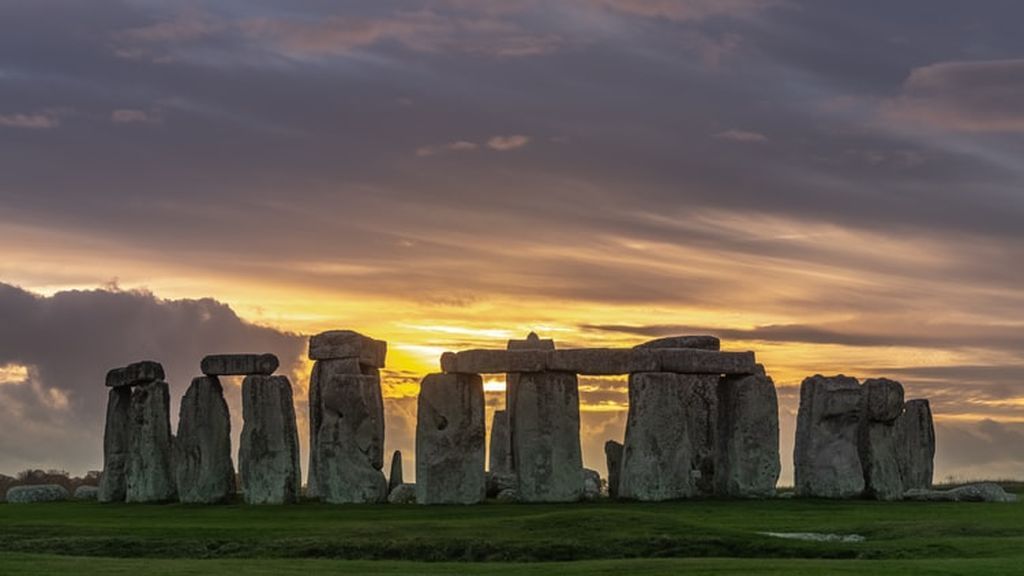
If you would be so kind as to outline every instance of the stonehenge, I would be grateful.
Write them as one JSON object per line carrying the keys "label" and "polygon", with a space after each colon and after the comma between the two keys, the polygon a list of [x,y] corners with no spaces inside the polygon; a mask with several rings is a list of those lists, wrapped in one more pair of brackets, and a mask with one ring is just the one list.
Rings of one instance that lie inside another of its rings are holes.
{"label": "stonehenge", "polygon": [[97,499],[101,502],[124,502],[126,495],[126,475],[131,433],[131,418],[130,414],[131,388],[127,386],[120,386],[109,389],[103,448],[103,470]]}
{"label": "stonehenge", "polygon": [[583,469],[580,439],[579,396],[577,375],[565,372],[533,372],[519,374],[514,394],[511,398],[513,419],[510,423],[513,467],[516,476],[519,499],[526,502],[573,502],[583,497]]}
{"label": "stonehenge", "polygon": [[435,373],[426,376],[422,382],[417,404],[416,453],[416,491],[418,504],[475,504],[484,500],[486,487],[484,470],[485,458],[485,418],[483,385],[480,375]]}
{"label": "stonehenge", "polygon": [[718,430],[715,466],[715,495],[745,498],[761,498],[773,496],[780,473],[778,402],[774,382],[763,371],[760,366],[757,374],[741,376],[724,376],[718,384]]}
{"label": "stonehenge", "polygon": [[125,477],[125,502],[165,502],[174,500],[177,494],[173,468],[172,437],[169,417],[170,401],[168,383],[159,380],[136,386],[132,389],[129,409],[130,431],[128,455]]}
{"label": "stonehenge", "polygon": [[880,500],[897,500],[902,498],[904,492],[900,472],[896,420],[903,413],[904,393],[902,385],[898,382],[886,379],[868,379],[862,385],[862,405],[859,435],[859,453],[863,468],[865,484],[865,495]]}
{"label": "stonehenge", "polygon": [[298,501],[301,481],[299,461],[299,447],[291,384],[285,376],[250,375],[245,378],[242,385],[243,423],[239,452],[239,472],[244,500],[250,504],[286,504]]}
{"label": "stonehenge", "polygon": [[200,503],[205,504],[225,502],[235,494],[235,474],[231,456],[230,417],[220,381],[216,376],[195,377],[181,401],[177,434],[174,445],[175,476],[179,501],[183,503]]}
{"label": "stonehenge", "polygon": [[899,450],[897,455],[902,486],[904,490],[926,490],[931,488],[933,476],[933,463],[935,451],[935,433],[929,401],[924,398],[906,401],[904,413],[897,419],[896,426],[897,445]]}
{"label": "stonehenge", "polygon": [[828,498],[849,498],[858,496],[864,491],[864,474],[858,444],[861,398],[860,383],[854,378],[841,375],[830,378],[817,375],[804,380],[801,387],[794,456],[795,492],[797,496]]}

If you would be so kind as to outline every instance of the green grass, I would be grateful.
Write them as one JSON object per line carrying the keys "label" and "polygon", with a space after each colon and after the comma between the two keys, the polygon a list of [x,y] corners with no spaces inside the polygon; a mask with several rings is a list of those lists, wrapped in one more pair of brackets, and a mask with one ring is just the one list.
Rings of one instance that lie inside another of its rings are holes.
{"label": "green grass", "polygon": [[[582,574],[740,573],[1001,574],[1024,572],[1024,504],[1004,504],[781,500],[763,501],[720,501],[707,500],[652,504],[607,502],[571,505],[522,505],[490,503],[475,507],[331,506],[311,502],[289,507],[100,505],[95,503],[0,505],[0,575],[70,573],[181,574],[206,573],[299,574],[336,573],[435,574],[467,573]],[[758,533],[767,531],[860,534],[868,539],[860,543],[817,543],[776,539]]]}

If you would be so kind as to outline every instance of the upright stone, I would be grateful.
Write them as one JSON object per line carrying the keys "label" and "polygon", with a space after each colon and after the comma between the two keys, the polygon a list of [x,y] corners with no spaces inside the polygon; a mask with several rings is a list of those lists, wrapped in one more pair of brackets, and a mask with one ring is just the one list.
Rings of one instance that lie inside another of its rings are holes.
{"label": "upright stone", "polygon": [[130,386],[112,387],[108,393],[108,400],[104,438],[104,465],[99,487],[98,498],[99,502],[123,502],[126,497],[126,472],[130,449],[131,412],[130,408],[132,393]]}
{"label": "upright stone", "polygon": [[666,373],[636,373],[629,377],[629,408],[618,491],[618,497],[648,501],[658,501],[685,498],[712,493],[714,486],[714,461],[717,408],[716,388],[718,376]]}
{"label": "upright stone", "polygon": [[173,500],[176,495],[176,486],[174,478],[171,429],[169,417],[170,398],[168,384],[162,380],[134,387],[130,402],[130,415],[129,450],[126,477],[126,502],[164,502]]}
{"label": "upright stone", "polygon": [[900,475],[904,490],[929,490],[932,485],[935,448],[935,433],[929,401],[924,398],[906,401],[904,413],[896,420],[897,447],[899,459]]}
{"label": "upright stone", "polygon": [[493,413],[489,447],[489,471],[493,474],[509,474],[512,469],[510,450],[509,422],[506,410],[497,410]]}
{"label": "upright stone", "polygon": [[245,502],[251,504],[278,504],[293,503],[298,500],[301,481],[299,459],[299,448],[291,385],[287,377],[279,376],[252,375],[245,378],[242,385],[243,419],[239,453],[239,469]]}
{"label": "upright stone", "polygon": [[[506,387],[505,418],[507,425],[507,439],[506,460],[507,466],[506,473],[514,473],[515,462],[514,449],[512,442],[513,435],[512,428],[514,424],[514,400],[518,383],[521,376],[518,372],[507,372],[506,377]],[[526,338],[521,340],[511,339],[507,342],[507,350],[524,351],[551,351],[556,348],[553,339],[542,339],[534,332],[530,332]]]}
{"label": "upright stone", "polygon": [[780,472],[778,401],[774,381],[762,372],[758,374],[745,376],[724,376],[718,386],[718,445],[715,469],[716,493],[723,496],[753,498],[773,496]]}
{"label": "upright stone", "polygon": [[317,470],[317,495],[323,501],[333,503],[373,503],[387,501],[388,485],[383,473],[384,419],[382,395],[379,376],[348,373],[343,366],[332,360],[318,362],[316,367],[321,409],[321,419],[315,443]]}
{"label": "upright stone", "polygon": [[862,388],[862,409],[859,434],[859,451],[865,477],[865,494],[879,500],[900,500],[904,492],[900,471],[900,447],[898,443],[896,421],[904,410],[904,391],[901,383],[887,379],[869,379],[864,382]]}
{"label": "upright stone", "polygon": [[401,451],[395,450],[391,459],[390,472],[388,478],[388,494],[390,495],[395,488],[404,483],[403,475],[402,456]]}
{"label": "upright stone", "polygon": [[618,498],[623,452],[623,444],[613,440],[608,440],[605,444],[604,448],[606,457],[608,489],[608,494],[610,498]]}
{"label": "upright stone", "polygon": [[861,387],[855,378],[843,376],[827,377],[816,375],[804,380],[802,384],[794,454],[796,495],[802,497],[837,498],[851,498],[860,496],[864,489],[864,475],[858,448],[858,431],[861,414]]}
{"label": "upright stone", "polygon": [[175,472],[179,502],[210,504],[228,501],[235,491],[235,473],[231,455],[231,432],[229,411],[219,379],[215,376],[195,377],[181,402],[177,435],[175,441]]}
{"label": "upright stone", "polygon": [[525,502],[571,502],[580,500],[583,495],[583,472],[580,439],[580,422],[578,380],[576,374],[561,372],[522,373],[517,377],[511,406],[511,422],[513,466],[517,479],[519,500]]}
{"label": "upright stone", "polygon": [[485,417],[482,379],[479,375],[459,374],[430,374],[423,380],[418,400],[416,443],[416,480],[417,502],[421,504],[476,504],[485,499]]}

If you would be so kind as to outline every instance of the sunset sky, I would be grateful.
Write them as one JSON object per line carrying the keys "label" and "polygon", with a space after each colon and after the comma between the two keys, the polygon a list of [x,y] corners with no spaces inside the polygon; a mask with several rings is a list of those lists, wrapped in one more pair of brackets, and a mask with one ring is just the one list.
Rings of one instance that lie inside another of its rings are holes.
{"label": "sunset sky", "polygon": [[[715,333],[729,350],[754,350],[780,389],[784,484],[790,483],[798,386],[814,373],[901,379],[910,398],[930,397],[938,431],[937,478],[1024,477],[1024,37],[1024,5],[1015,1],[662,0],[182,1],[11,0],[0,5],[0,473],[12,474],[29,466],[84,471],[101,467],[105,370],[146,357],[164,362],[176,406],[205,353],[274,351],[295,385],[300,426],[307,426],[305,335],[340,327],[389,341],[385,379],[388,449],[402,449],[411,472],[417,383],[445,350],[498,346],[533,330],[563,346],[627,346],[664,335]],[[625,379],[582,379],[584,464],[604,472],[603,443],[624,433]],[[226,387],[239,432],[239,381]],[[491,381],[489,408],[502,405],[501,381]]]}

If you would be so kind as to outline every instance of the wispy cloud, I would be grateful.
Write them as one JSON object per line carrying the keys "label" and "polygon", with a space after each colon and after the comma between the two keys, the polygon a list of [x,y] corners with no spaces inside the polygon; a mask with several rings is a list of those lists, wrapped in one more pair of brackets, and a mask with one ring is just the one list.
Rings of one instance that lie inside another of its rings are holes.
{"label": "wispy cloud", "polygon": [[111,112],[111,121],[116,124],[151,123],[159,123],[161,120],[161,115],[157,112],[151,112],[139,109],[118,109]]}
{"label": "wispy cloud", "polygon": [[494,136],[487,141],[487,147],[493,150],[500,151],[508,151],[518,149],[526,146],[530,141],[530,137],[520,134],[500,136]]}
{"label": "wispy cloud", "polygon": [[0,115],[0,127],[31,129],[50,129],[60,127],[60,118],[58,112],[48,111],[33,113],[19,113],[4,115]]}
{"label": "wispy cloud", "polygon": [[500,135],[489,138],[482,144],[467,140],[458,140],[442,144],[422,146],[416,149],[415,155],[419,157],[426,157],[448,152],[472,152],[482,149],[487,149],[499,152],[505,152],[525,147],[531,140],[529,136],[518,134],[513,135]]}
{"label": "wispy cloud", "polygon": [[714,138],[722,140],[744,143],[763,143],[768,141],[768,137],[759,132],[735,129],[731,129],[714,134]]}

